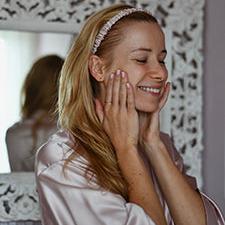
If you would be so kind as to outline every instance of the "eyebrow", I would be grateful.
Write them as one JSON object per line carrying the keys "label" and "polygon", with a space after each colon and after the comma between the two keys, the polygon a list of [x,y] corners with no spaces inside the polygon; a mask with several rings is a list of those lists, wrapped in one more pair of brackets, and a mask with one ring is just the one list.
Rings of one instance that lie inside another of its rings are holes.
{"label": "eyebrow", "polygon": [[[137,48],[139,49],[135,49],[130,52],[132,53],[138,51],[143,51],[152,52],[152,49],[150,48]],[[167,54],[167,50],[165,49],[164,49],[160,52],[166,54]]]}

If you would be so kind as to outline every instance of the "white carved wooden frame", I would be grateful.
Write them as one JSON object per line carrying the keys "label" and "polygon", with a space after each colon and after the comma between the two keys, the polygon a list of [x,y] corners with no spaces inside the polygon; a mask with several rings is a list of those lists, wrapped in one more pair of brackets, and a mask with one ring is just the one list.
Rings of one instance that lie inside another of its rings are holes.
{"label": "white carved wooden frame", "polygon": [[[196,177],[200,188],[202,185],[202,138],[203,134],[202,125],[202,63],[203,59],[202,52],[203,26],[204,0],[181,0],[177,1],[173,0],[126,0],[122,1],[116,0],[0,0],[0,29],[35,31],[43,31],[62,32],[77,33],[85,19],[100,8],[108,6],[115,3],[126,3],[145,8],[149,10],[156,16],[163,28],[171,30],[172,34],[172,69],[171,73],[172,85],[170,105],[171,105],[171,134],[174,140],[175,145],[183,157],[188,173]],[[29,190],[29,196],[34,196],[29,199],[26,194],[22,196],[24,202],[29,201],[30,206],[32,205],[34,211],[30,211],[26,207],[21,214],[18,210],[17,219],[39,219],[38,202],[34,203],[37,199],[34,182],[28,189],[26,185],[21,185],[21,180],[26,182],[31,175],[21,174],[18,178],[13,180],[19,184],[13,186],[15,193],[27,193]],[[10,202],[12,197],[11,191],[6,192],[4,188],[11,186],[10,175],[0,175],[0,217],[7,221],[15,219],[14,209]],[[10,212],[6,206],[6,202],[12,209]]]}

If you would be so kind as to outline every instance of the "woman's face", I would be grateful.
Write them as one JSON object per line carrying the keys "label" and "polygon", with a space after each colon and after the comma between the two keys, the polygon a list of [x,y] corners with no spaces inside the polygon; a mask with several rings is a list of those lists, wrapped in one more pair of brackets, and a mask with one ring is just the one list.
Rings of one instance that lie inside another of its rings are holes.
{"label": "woman's face", "polygon": [[122,40],[114,49],[112,53],[113,57],[112,63],[109,70],[105,76],[105,88],[110,74],[118,69],[125,71],[128,75],[128,79],[134,90],[136,110],[147,112],[154,112],[158,107],[159,101],[163,91],[164,86],[168,76],[167,70],[164,62],[166,54],[164,35],[158,24],[149,22],[129,22],[128,26],[124,26],[123,36]]}

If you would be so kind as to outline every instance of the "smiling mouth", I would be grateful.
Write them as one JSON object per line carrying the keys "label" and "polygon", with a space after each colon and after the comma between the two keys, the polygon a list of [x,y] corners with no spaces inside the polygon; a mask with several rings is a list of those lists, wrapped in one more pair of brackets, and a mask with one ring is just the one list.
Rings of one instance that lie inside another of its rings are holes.
{"label": "smiling mouth", "polygon": [[155,88],[144,86],[140,86],[137,88],[143,91],[148,93],[159,94],[161,90],[161,88]]}

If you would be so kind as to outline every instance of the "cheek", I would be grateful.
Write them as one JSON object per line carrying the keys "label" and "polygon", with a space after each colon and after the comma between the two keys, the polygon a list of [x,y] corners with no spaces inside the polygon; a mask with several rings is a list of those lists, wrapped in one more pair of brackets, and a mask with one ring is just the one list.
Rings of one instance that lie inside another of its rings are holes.
{"label": "cheek", "polygon": [[137,84],[140,80],[141,77],[144,72],[144,69],[143,71],[132,62],[125,58],[128,58],[124,56],[125,57],[119,57],[115,58],[110,66],[109,71],[108,69],[106,76],[105,74],[106,81],[106,83],[108,79],[110,75],[110,74],[115,73],[117,69],[119,69],[127,73],[127,77],[130,84],[135,88]]}
{"label": "cheek", "polygon": [[139,70],[136,68],[131,68],[127,71],[126,71],[128,74],[128,79],[129,83],[133,86],[134,90],[135,92],[137,88],[137,86],[142,79],[143,77],[143,72]]}
{"label": "cheek", "polygon": [[128,80],[129,82],[132,86],[134,90],[135,93],[137,90],[137,84],[139,83],[139,79],[137,79],[137,77],[133,75],[128,75]]}
{"label": "cheek", "polygon": [[144,71],[142,71],[138,68],[134,66],[130,66],[126,68],[124,68],[124,70],[127,74],[128,79],[129,83],[134,87],[132,88],[136,88],[137,85],[140,81],[144,73]]}

